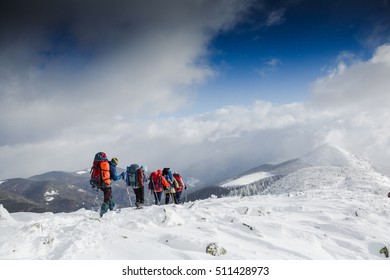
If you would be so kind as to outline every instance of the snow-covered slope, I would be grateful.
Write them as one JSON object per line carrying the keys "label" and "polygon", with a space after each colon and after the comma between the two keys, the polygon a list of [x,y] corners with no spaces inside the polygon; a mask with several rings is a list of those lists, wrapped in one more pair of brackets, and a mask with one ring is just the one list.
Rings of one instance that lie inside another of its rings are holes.
{"label": "snow-covered slope", "polygon": [[384,194],[390,185],[390,180],[386,177],[370,169],[363,169],[351,167],[331,166],[317,166],[304,168],[290,174],[275,182],[264,191],[265,194],[278,194],[293,193],[311,191],[320,193],[324,190],[327,192],[334,192],[338,197],[340,193],[360,192],[362,195],[379,194]]}
{"label": "snow-covered slope", "polygon": [[233,187],[249,185],[265,178],[275,176],[282,176],[290,174],[304,168],[318,166],[329,166],[350,167],[371,170],[373,169],[370,163],[360,159],[354,155],[341,148],[329,144],[325,144],[320,146],[311,152],[297,159],[293,159],[282,163],[273,165],[269,164],[258,167],[244,173],[240,176],[225,181],[220,184],[221,187]]}
{"label": "snow-covered slope", "polygon": [[371,165],[367,162],[359,158],[355,155],[339,147],[334,146],[329,144],[324,144],[302,157],[297,160],[294,164],[300,164],[308,166],[335,166],[350,167],[368,169],[372,169]]}
{"label": "snow-covered slope", "polygon": [[223,187],[240,186],[241,186],[249,184],[260,180],[266,178],[273,176],[273,174],[269,172],[255,172],[257,173],[253,173],[246,175],[241,176],[235,179],[230,180],[225,183],[223,183],[219,186]]}
{"label": "snow-covered slope", "polygon": [[385,246],[390,247],[390,239],[388,233],[390,226],[390,213],[389,200],[386,195],[390,187],[389,179],[374,172],[358,172],[338,167],[318,167],[305,169],[279,180],[272,191],[267,194],[241,198],[237,197],[230,197],[192,202],[181,205],[150,206],[140,210],[125,208],[120,213],[110,212],[99,220],[97,212],[82,210],[73,213],[51,214],[16,213],[10,214],[0,207],[0,259],[212,259],[216,258],[205,253],[208,244],[215,242],[226,249],[226,254],[217,258],[224,259],[385,259],[378,251]]}
{"label": "snow-covered slope", "polygon": [[[300,167],[268,186],[261,195],[214,198],[176,205],[149,206],[139,210],[125,208],[118,212],[108,212],[103,218],[99,218],[98,213],[84,209],[71,213],[45,213],[41,214],[27,213],[9,213],[0,205],[0,259],[114,259],[121,260],[190,259],[194,260],[213,259],[253,260],[260,259],[294,260],[307,259],[325,260],[330,259],[386,259],[379,251],[385,247],[390,248],[390,199],[386,196],[390,189],[390,179],[374,171],[369,165],[348,153],[325,147],[297,160],[286,163],[283,167],[289,166],[290,170]],[[206,254],[206,247],[213,242],[226,249],[226,254],[217,257]]]}

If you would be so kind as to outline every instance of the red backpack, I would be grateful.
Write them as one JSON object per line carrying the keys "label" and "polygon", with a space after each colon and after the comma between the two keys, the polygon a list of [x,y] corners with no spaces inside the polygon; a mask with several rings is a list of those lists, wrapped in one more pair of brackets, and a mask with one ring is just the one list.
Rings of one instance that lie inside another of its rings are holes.
{"label": "red backpack", "polygon": [[90,184],[95,187],[99,187],[107,185],[110,185],[111,181],[110,180],[110,168],[108,160],[106,154],[102,152],[98,152],[95,156],[91,170],[91,173]]}
{"label": "red backpack", "polygon": [[161,173],[160,175],[156,172],[152,172],[150,176],[149,183],[149,190],[156,191],[154,192],[158,192],[162,191],[161,182]]}
{"label": "red backpack", "polygon": [[184,185],[181,175],[178,173],[174,173],[173,176],[175,178],[179,185],[179,189],[177,190],[182,191],[184,187]]}

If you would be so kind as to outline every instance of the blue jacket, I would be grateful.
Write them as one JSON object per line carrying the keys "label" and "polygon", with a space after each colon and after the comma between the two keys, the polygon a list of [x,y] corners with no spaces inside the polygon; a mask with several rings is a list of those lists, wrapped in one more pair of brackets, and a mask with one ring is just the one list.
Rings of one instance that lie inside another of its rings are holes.
{"label": "blue jacket", "polygon": [[110,179],[116,181],[125,179],[124,178],[124,172],[122,172],[119,176],[117,175],[116,166],[113,162],[110,161],[109,163],[110,165]]}

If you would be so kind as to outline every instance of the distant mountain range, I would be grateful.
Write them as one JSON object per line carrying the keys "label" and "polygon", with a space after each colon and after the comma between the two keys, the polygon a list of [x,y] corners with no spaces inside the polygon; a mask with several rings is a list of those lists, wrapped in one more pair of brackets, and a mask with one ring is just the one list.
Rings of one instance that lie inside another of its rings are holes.
{"label": "distant mountain range", "polygon": [[[81,208],[91,209],[94,205],[96,198],[97,192],[90,187],[89,180],[90,176],[89,172],[76,172],[72,173],[57,171],[52,171],[25,179],[19,178],[9,179],[1,182],[0,187],[0,204],[2,204],[11,212],[62,212],[70,212],[75,211]],[[129,200],[124,182],[115,182],[113,185],[113,192],[118,206],[129,206]],[[102,198],[102,192],[98,192],[98,204],[100,205]]]}
{"label": "distant mountain range", "polygon": [[[0,182],[0,203],[10,212],[72,212],[81,208],[90,209],[100,206],[102,199],[102,191],[96,192],[89,184],[89,170],[82,170],[74,173],[57,171],[52,171],[25,179],[19,178],[8,179]],[[320,166],[334,166],[350,168],[372,169],[370,164],[337,147],[326,144],[319,147],[310,153],[302,157],[286,161],[279,164],[265,164],[251,169],[233,178],[228,179],[218,184],[202,188],[189,187],[183,193],[183,201],[193,201],[201,199],[206,199],[212,196],[220,197],[232,195],[248,195],[259,194],[277,185],[277,182],[287,176],[309,167]],[[113,195],[118,207],[130,207],[130,202],[126,187],[124,182],[113,182]],[[145,190],[145,204],[153,204],[153,198],[147,190]],[[134,191],[129,187],[131,201],[134,206]],[[117,172],[123,172],[119,168]]]}

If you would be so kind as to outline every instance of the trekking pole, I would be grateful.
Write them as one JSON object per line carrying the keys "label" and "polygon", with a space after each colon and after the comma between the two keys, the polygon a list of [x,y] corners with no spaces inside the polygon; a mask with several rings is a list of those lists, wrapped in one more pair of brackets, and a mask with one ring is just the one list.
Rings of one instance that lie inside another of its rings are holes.
{"label": "trekking pole", "polygon": [[186,185],[182,184],[184,185],[183,190],[184,195],[185,193],[185,202],[187,202],[188,201],[187,196],[187,194],[186,189],[187,189]]}
{"label": "trekking pole", "polygon": [[132,205],[131,197],[130,199],[130,193],[128,189],[128,187],[126,184],[126,188],[129,200],[130,204],[130,207],[134,207]]}
{"label": "trekking pole", "polygon": [[91,207],[93,211],[95,211],[95,207],[97,203],[98,200],[99,190],[98,188],[95,188],[95,186],[91,184],[92,187],[95,191],[96,189],[96,195],[93,203]]}
{"label": "trekking pole", "polygon": [[128,170],[126,170],[126,172],[123,178],[124,183],[125,181],[126,190],[128,195],[130,206],[130,207],[134,207],[132,205],[132,203],[129,190],[128,191],[128,186],[129,182],[128,179],[129,173],[128,175]]}

